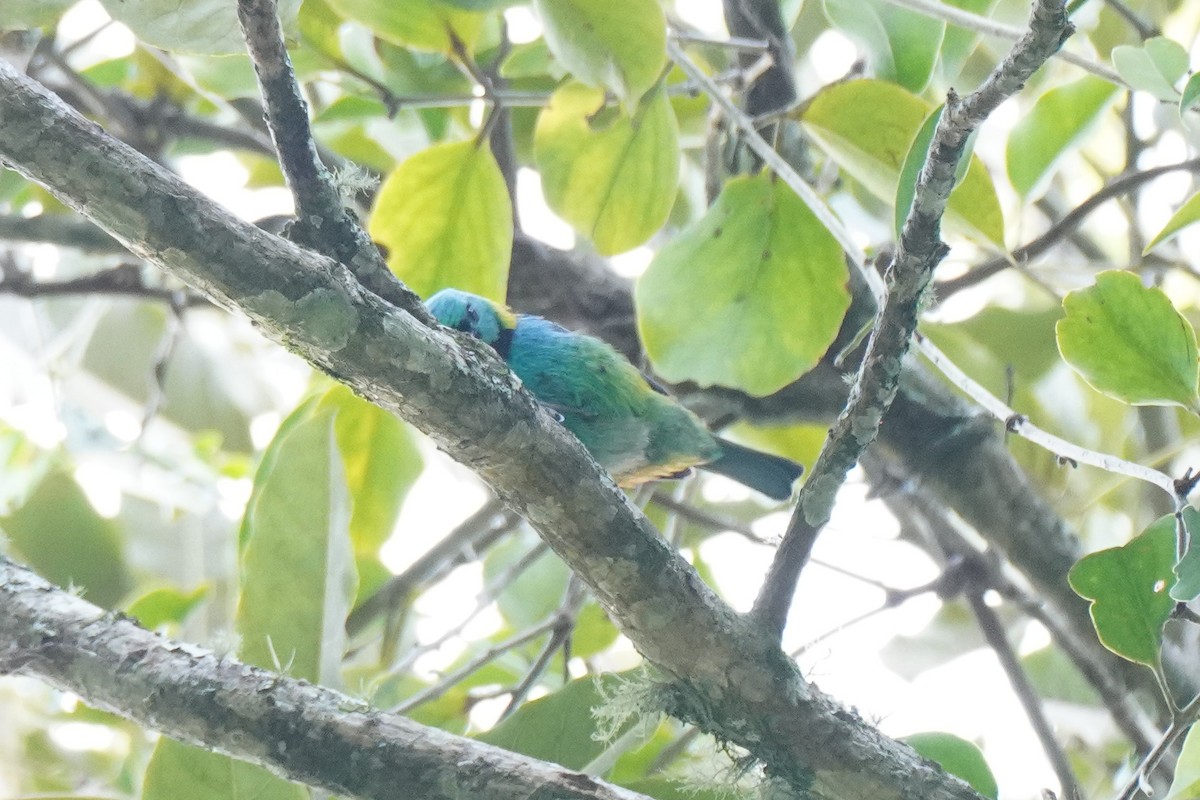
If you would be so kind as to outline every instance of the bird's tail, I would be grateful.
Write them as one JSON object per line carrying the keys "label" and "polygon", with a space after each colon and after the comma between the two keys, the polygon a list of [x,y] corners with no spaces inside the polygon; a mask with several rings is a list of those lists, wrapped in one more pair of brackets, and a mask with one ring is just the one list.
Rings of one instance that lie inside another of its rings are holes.
{"label": "bird's tail", "polygon": [[701,465],[703,469],[726,476],[777,500],[787,500],[791,496],[793,483],[805,471],[803,466],[787,458],[754,450],[717,437],[723,454],[714,461]]}

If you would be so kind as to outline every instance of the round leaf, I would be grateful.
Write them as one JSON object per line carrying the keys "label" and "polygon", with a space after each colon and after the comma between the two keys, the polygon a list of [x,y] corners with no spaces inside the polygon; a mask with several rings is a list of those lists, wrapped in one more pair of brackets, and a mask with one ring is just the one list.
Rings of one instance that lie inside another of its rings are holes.
{"label": "round leaf", "polygon": [[838,243],[785,184],[760,176],[731,179],[706,215],[660,250],[636,288],[640,333],[656,369],[668,380],[734,387],[759,396],[773,393],[810,370],[833,341],[849,303],[846,268]]}
{"label": "round leaf", "polygon": [[949,733],[939,732],[927,732],[910,735],[902,739],[906,743],[922,756],[936,762],[948,772],[962,779],[982,795],[993,799],[998,796],[998,788],[995,778],[979,748],[973,743]]}
{"label": "round leaf", "polygon": [[1118,271],[1099,273],[1094,286],[1072,292],[1063,301],[1065,317],[1056,324],[1058,346],[1063,359],[1098,391],[1132,405],[1178,405],[1200,413],[1200,402],[1197,398],[1197,344],[1192,326],[1173,306],[1161,289],[1144,287],[1135,274]]}
{"label": "round leaf", "polygon": [[470,141],[437,145],[408,158],[382,182],[369,227],[372,237],[389,249],[388,266],[417,293],[425,297],[440,289],[452,286],[498,300],[504,298],[513,234],[512,210],[504,179],[490,149]]}
{"label": "round leaf", "polygon": [[540,114],[534,140],[534,152],[541,174],[547,205],[593,241],[599,253],[606,255],[622,252],[644,243],[665,224],[676,196],[679,177],[679,148],[675,117],[665,92],[656,89],[643,100],[632,117],[613,109],[606,109],[603,90],[570,83],[554,94],[548,107]]}
{"label": "round leaf", "polygon": [[1123,79],[1135,89],[1148,92],[1159,100],[1174,102],[1180,95],[1173,85],[1186,72],[1188,65],[1188,54],[1182,45],[1164,37],[1156,37],[1149,40],[1141,47],[1124,45],[1113,48],[1111,56],[1114,66]]}
{"label": "round leaf", "polygon": [[[236,14],[236,4],[223,0],[142,0],[133,3],[122,0],[101,0],[106,12],[115,20],[127,26],[140,41],[176,54],[244,54],[246,46]],[[286,31],[293,30],[301,0],[282,0],[279,5],[279,14]]]}
{"label": "round leaf", "polygon": [[535,0],[535,7],[543,23],[546,42],[559,62],[581,82],[610,89],[628,103],[634,102],[656,82],[666,66],[666,23],[662,9],[656,0]]}
{"label": "round leaf", "polygon": [[1007,145],[1007,168],[1010,181],[1019,194],[1026,197],[1039,193],[1062,159],[1079,145],[1095,125],[1118,91],[1118,87],[1094,77],[1085,77],[1075,82],[1049,90],[1038,99],[1032,110],[1019,121],[1010,135]]}
{"label": "round leaf", "polygon": [[1163,626],[1175,605],[1167,590],[1174,578],[1172,570],[1175,560],[1174,516],[1166,516],[1156,521],[1140,535],[1125,545],[1096,552],[1082,558],[1070,570],[1068,580],[1074,591],[1092,602],[1090,611],[1099,639],[1106,647],[1124,658],[1153,667],[1158,666]]}
{"label": "round leaf", "polygon": [[[832,85],[821,91],[804,110],[801,121],[817,143],[847,172],[878,198],[889,204],[896,200],[902,166],[912,143],[932,110],[932,105],[895,84],[874,80],[857,80]],[[966,174],[951,194],[946,214],[947,227],[974,240],[1004,247],[1004,221],[995,188],[982,162],[972,154]]]}
{"label": "round leaf", "polygon": [[469,48],[476,41],[482,27],[483,17],[433,0],[404,0],[400,3],[393,0],[328,0],[330,6],[347,18],[363,24],[384,39],[413,49],[447,53],[453,51],[450,31]]}

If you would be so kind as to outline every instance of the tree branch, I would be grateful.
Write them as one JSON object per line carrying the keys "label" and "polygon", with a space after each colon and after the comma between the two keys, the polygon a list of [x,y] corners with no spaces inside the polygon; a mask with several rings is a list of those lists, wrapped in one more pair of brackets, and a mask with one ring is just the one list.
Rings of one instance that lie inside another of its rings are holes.
{"label": "tree branch", "polygon": [[341,795],[363,798],[393,798],[399,786],[409,796],[440,800],[485,796],[499,800],[546,796],[571,800],[650,800],[642,795],[575,772],[377,710],[338,692],[256,668],[146,631],[130,619],[110,613],[52,585],[0,555],[0,672],[29,675],[78,694],[93,706],[110,710],[172,737],[266,767],[280,776]]}
{"label": "tree branch", "polygon": [[1058,49],[1074,29],[1067,19],[1063,0],[1039,0],[1034,7],[1028,31],[977,91],[960,101],[952,90],[949,94],[915,188],[913,204],[902,231],[898,251],[890,270],[887,297],[874,326],[848,403],[836,422],[798,498],[797,507],[752,610],[753,617],[779,638],[782,634],[800,574],[809,557],[815,538],[830,518],[837,491],[867,446],[875,439],[880,422],[896,396],[902,364],[916,329],[920,302],[934,270],[949,250],[940,237],[940,225],[968,137],[1004,99],[1019,91],[1036,70]]}
{"label": "tree branch", "polygon": [[377,248],[345,207],[333,177],[321,162],[309,123],[307,105],[302,97],[284,42],[275,0],[238,0],[238,15],[267,109],[266,118],[285,178],[295,200],[298,219],[289,234],[290,238],[346,264],[367,288],[384,299],[401,306],[410,305],[415,297],[389,270]]}
{"label": "tree branch", "polygon": [[1175,171],[1200,172],[1200,159],[1191,159],[1180,163],[1164,165],[1124,175],[1111,181],[1056,222],[1042,235],[1008,255],[996,257],[955,278],[939,282],[935,285],[938,302],[942,301],[957,292],[979,283],[1011,266],[1027,264],[1076,230],[1089,215],[1108,200],[1129,193],[1156,178]]}
{"label": "tree branch", "polygon": [[0,158],[114,235],[131,250],[204,291],[225,307],[242,309],[269,336],[387,410],[393,411],[429,434],[451,456],[476,470],[506,503],[524,516],[583,580],[645,657],[674,681],[664,692],[668,710],[753,753],[769,772],[801,790],[892,800],[945,800],[978,797],[968,787],[879,732],[803,681],[798,669],[773,640],[724,605],[593,462],[581,445],[526,393],[488,347],[435,327],[421,303],[407,293],[397,308],[364,289],[343,265],[302,249],[235,218],[165,170],[107,136],[5,63],[0,61]]}

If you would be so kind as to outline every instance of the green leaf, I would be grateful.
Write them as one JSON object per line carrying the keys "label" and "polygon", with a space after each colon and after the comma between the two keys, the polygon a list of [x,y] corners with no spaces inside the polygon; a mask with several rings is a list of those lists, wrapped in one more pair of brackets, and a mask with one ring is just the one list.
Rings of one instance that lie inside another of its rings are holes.
{"label": "green leaf", "polygon": [[412,49],[435,52],[448,53],[453,51],[450,31],[470,49],[478,39],[484,19],[481,15],[461,10],[434,0],[404,0],[400,3],[393,0],[328,0],[330,6],[344,17],[361,23],[386,40]]}
{"label": "green leaf", "polygon": [[1038,696],[1044,699],[1091,706],[1102,706],[1103,701],[1098,692],[1070,658],[1057,646],[1051,644],[1020,657],[1021,664]]}
{"label": "green leaf", "polygon": [[998,796],[998,788],[995,778],[978,746],[971,742],[949,733],[939,732],[923,732],[904,737],[901,739],[922,756],[936,762],[948,772],[960,778],[982,795],[993,799]]}
{"label": "green leaf", "polygon": [[[570,574],[569,570],[554,553],[545,551],[511,580],[497,600],[497,607],[504,620],[513,628],[518,630],[528,628],[545,620],[561,605]],[[484,561],[484,576],[486,585],[491,585],[524,558],[530,551],[530,543],[517,537],[513,537],[491,549]]]}
{"label": "green leaf", "polygon": [[1098,391],[1132,405],[1178,405],[1200,414],[1200,401],[1197,397],[1197,346],[1195,334],[1189,322],[1178,312],[1160,289],[1144,287],[1137,275],[1111,269],[1098,274],[1094,286],[1068,293],[1063,302],[1065,317],[1056,324],[1058,346],[1064,360]]}
{"label": "green leaf", "polygon": [[255,800],[309,800],[308,791],[302,786],[285,781],[262,768],[170,739],[162,736],[158,741],[145,772],[141,800],[228,800],[232,798],[245,798]]}
{"label": "green leaf", "polygon": [[1187,199],[1164,226],[1144,248],[1143,255],[1147,254],[1157,246],[1172,239],[1182,230],[1200,220],[1200,191]]}
{"label": "green leaf", "polygon": [[[946,29],[940,54],[939,74],[945,85],[952,85],[970,56],[978,44],[981,37],[976,31],[950,24]],[[993,7],[997,4],[997,0],[947,0],[947,5],[984,17],[990,17]]]}
{"label": "green leaf", "polygon": [[667,65],[665,15],[656,0],[535,0],[534,6],[543,23],[545,40],[557,60],[582,83],[611,89],[627,104],[634,103],[655,84]]}
{"label": "green leaf", "polygon": [[606,109],[604,90],[571,83],[556,91],[539,117],[533,145],[548,206],[594,242],[598,252],[605,256],[626,251],[646,242],[666,222],[674,202],[679,180],[679,148],[676,121],[665,91],[660,88],[646,95],[631,117],[614,109]]}
{"label": "green leaf", "polygon": [[6,0],[3,18],[0,22],[0,30],[17,30],[38,28],[56,23],[65,11],[76,3],[76,0]]}
{"label": "green leaf", "polygon": [[[236,4],[221,0],[139,0],[133,3],[122,0],[100,0],[105,9],[113,19],[126,25],[142,43],[180,54],[243,54],[246,47],[236,13]],[[286,33],[293,33],[301,0],[281,0],[278,11]]]}
{"label": "green leaf", "polygon": [[571,639],[571,652],[573,657],[588,658],[605,650],[617,640],[619,631],[599,604],[590,601],[582,609],[577,617],[575,626]]}
{"label": "green leaf", "polygon": [[1186,112],[1192,109],[1200,98],[1200,71],[1192,75],[1188,80],[1181,94],[1179,105],[1181,113]]}
{"label": "green leaf", "polygon": [[792,382],[814,366],[835,337],[849,303],[846,268],[839,244],[784,183],[761,176],[730,179],[707,214],[660,250],[636,287],[639,328],[648,353],[662,377],[673,382],[692,380],[703,386],[720,385],[739,389],[762,397]]}
{"label": "green leaf", "polygon": [[144,594],[127,607],[126,612],[129,616],[136,618],[142,626],[150,630],[155,630],[168,623],[180,624],[208,595],[210,586],[202,585],[190,592],[185,592],[172,587],[156,589]]}
{"label": "green leaf", "polygon": [[[817,94],[803,112],[801,122],[821,148],[869,191],[884,202],[893,203],[897,198],[900,175],[905,158],[922,125],[932,110],[932,105],[895,84],[874,80],[857,80],[831,85]],[[973,155],[966,175],[951,194],[945,219],[949,228],[976,241],[1003,248],[1004,221],[994,186],[981,161]]]}
{"label": "green leaf", "polygon": [[115,524],[97,513],[72,477],[58,470],[47,473],[24,503],[8,516],[0,519],[0,527],[15,550],[15,557],[25,562],[49,581],[65,587],[72,586],[81,589],[86,600],[106,608],[115,608],[132,584]]}
{"label": "green leaf", "polygon": [[482,741],[531,757],[556,763],[570,769],[578,770],[591,762],[607,749],[607,744],[592,737],[598,730],[593,708],[601,706],[626,678],[619,674],[608,674],[600,677],[586,677],[572,681],[557,691],[526,704],[494,728],[478,737]]}
{"label": "green leaf", "polygon": [[444,4],[470,11],[483,12],[497,10],[516,4],[520,0],[441,0]]}
{"label": "green leaf", "polygon": [[1102,550],[1083,557],[1069,570],[1068,581],[1075,592],[1091,602],[1090,613],[1100,641],[1106,647],[1126,659],[1154,667],[1159,664],[1162,629],[1175,605],[1167,590],[1174,579],[1172,568],[1175,562],[1174,516],[1165,516],[1156,521],[1141,534],[1123,546]]}
{"label": "green leaf", "polygon": [[1188,55],[1183,46],[1172,40],[1159,36],[1146,41],[1142,47],[1123,45],[1113,48],[1111,55],[1114,67],[1124,80],[1134,89],[1148,92],[1159,100],[1175,102],[1180,96],[1174,85],[1188,69]]}
{"label": "green leaf", "polygon": [[513,235],[512,206],[501,171],[489,148],[470,141],[435,145],[407,159],[384,180],[377,196],[369,227],[372,237],[389,249],[388,263],[393,272],[419,294],[426,297],[442,288],[455,287],[501,301],[505,295]]}
{"label": "green leaf", "polygon": [[915,195],[915,189],[921,170],[928,159],[928,150],[944,108],[944,104],[936,107],[926,118],[909,148],[901,168],[894,207],[895,236],[898,241],[911,208]]}
{"label": "green leaf", "polygon": [[349,536],[350,504],[343,464],[333,431],[336,410],[309,402],[302,405],[286,420],[264,454],[241,527],[241,589],[236,618],[237,631],[242,639],[241,655],[246,662],[269,669],[284,669],[292,676],[337,687],[344,642],[344,622],[355,594],[357,581]]}
{"label": "green leaf", "polygon": [[1192,800],[1200,795],[1200,730],[1193,724],[1184,740],[1175,768],[1175,772],[1165,800]]}
{"label": "green leaf", "polygon": [[913,92],[922,92],[929,83],[946,30],[945,22],[878,0],[825,0],[825,14],[833,24],[857,43],[869,56],[874,77],[896,83]]}
{"label": "green leaf", "polygon": [[1180,602],[1189,602],[1200,596],[1200,511],[1189,505],[1183,509],[1183,522],[1186,529],[1189,547],[1183,558],[1177,563],[1174,569],[1176,580],[1170,591],[1171,597]]}
{"label": "green leaf", "polygon": [[1106,81],[1089,76],[1074,82],[1049,90],[1038,99],[1032,110],[1019,121],[1011,132],[1006,149],[1009,180],[1021,197],[1029,197],[1040,193],[1063,159],[1078,147],[1098,122],[1118,91],[1118,87]]}
{"label": "green leaf", "polygon": [[422,470],[422,460],[407,426],[397,417],[358,397],[344,385],[337,384],[322,397],[319,407],[336,409],[335,428],[337,445],[343,461],[346,479],[353,505],[349,530],[360,578],[359,593],[360,599],[373,591],[388,574],[379,560],[379,551],[395,527],[403,501]]}

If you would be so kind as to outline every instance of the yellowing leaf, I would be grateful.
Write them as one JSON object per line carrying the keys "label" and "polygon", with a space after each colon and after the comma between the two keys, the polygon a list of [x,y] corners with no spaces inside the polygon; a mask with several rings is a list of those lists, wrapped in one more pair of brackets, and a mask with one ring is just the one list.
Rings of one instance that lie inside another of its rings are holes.
{"label": "yellowing leaf", "polygon": [[535,0],[535,7],[543,23],[545,39],[551,51],[561,64],[583,83],[609,88],[627,103],[636,102],[658,79],[666,65],[666,26],[664,12],[655,0]]}
{"label": "yellowing leaf", "polygon": [[504,299],[513,235],[512,211],[505,181],[490,150],[469,141],[433,146],[407,159],[383,181],[368,228],[372,237],[389,249],[388,266],[417,293],[424,296],[451,286],[499,300]]}
{"label": "yellowing leaf", "polygon": [[598,252],[605,255],[623,252],[644,243],[665,224],[675,199],[679,176],[679,149],[675,118],[665,92],[656,89],[643,100],[632,117],[611,108],[606,109],[603,90],[570,83],[555,93],[539,118],[534,141],[534,154],[541,172],[543,189],[549,206],[593,241]]}
{"label": "yellowing leaf", "polygon": [[[897,85],[877,80],[858,80],[832,85],[821,91],[804,110],[801,121],[820,147],[848,173],[879,199],[890,204],[895,202],[902,168],[907,152],[934,106]],[[1004,246],[1004,221],[994,186],[981,160],[972,155],[967,173],[951,193],[945,219],[949,228],[976,241],[1000,247]]]}
{"label": "yellowing leaf", "polygon": [[731,179],[707,214],[660,250],[636,288],[640,332],[654,366],[669,381],[692,380],[703,386],[727,386],[762,396],[778,390],[810,370],[833,341],[849,303],[846,268],[838,243],[785,184],[762,175]]}
{"label": "yellowing leaf", "polygon": [[450,30],[469,48],[477,40],[484,17],[431,0],[328,0],[330,5],[343,16],[363,24],[384,39],[414,49],[446,53],[452,50]]}

